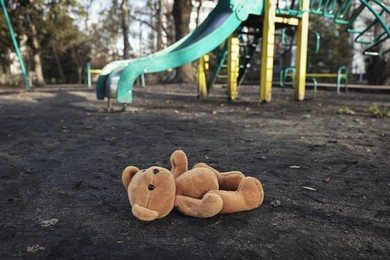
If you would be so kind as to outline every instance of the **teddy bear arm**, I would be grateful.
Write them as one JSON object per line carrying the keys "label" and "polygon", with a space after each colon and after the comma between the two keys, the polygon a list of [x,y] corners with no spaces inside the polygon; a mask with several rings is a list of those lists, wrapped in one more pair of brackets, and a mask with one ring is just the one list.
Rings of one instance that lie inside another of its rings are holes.
{"label": "teddy bear arm", "polygon": [[176,196],[175,205],[176,209],[183,214],[194,217],[201,218],[207,218],[212,217],[219,213],[222,210],[223,202],[219,195],[213,194],[207,194],[201,199],[196,199],[186,196],[178,195]]}
{"label": "teddy bear arm", "polygon": [[158,212],[141,206],[137,204],[134,204],[132,207],[132,212],[134,216],[143,221],[152,221],[160,217]]}
{"label": "teddy bear arm", "polygon": [[171,156],[170,158],[172,167],[171,170],[172,173],[175,179],[185,172],[188,171],[188,160],[186,154],[181,150],[176,150]]}

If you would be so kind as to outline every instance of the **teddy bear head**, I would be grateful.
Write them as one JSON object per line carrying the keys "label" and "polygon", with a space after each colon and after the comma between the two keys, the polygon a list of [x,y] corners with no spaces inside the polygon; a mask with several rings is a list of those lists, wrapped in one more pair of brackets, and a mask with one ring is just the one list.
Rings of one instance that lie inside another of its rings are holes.
{"label": "teddy bear head", "polygon": [[175,180],[171,171],[161,167],[153,166],[145,170],[141,170],[133,166],[129,166],[122,172],[122,180],[127,191],[132,210],[133,215],[139,219],[145,221],[151,221],[159,218],[163,218],[171,212],[174,206],[176,189]]}

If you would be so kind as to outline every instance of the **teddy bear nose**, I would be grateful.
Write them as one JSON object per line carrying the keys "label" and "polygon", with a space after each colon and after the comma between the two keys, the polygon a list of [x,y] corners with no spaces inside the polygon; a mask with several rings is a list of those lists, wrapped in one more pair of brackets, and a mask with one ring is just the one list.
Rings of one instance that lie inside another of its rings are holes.
{"label": "teddy bear nose", "polygon": [[159,170],[155,168],[153,171],[154,175],[155,174],[159,173]]}
{"label": "teddy bear nose", "polygon": [[148,184],[148,189],[150,190],[154,190],[154,185],[150,184],[149,186]]}

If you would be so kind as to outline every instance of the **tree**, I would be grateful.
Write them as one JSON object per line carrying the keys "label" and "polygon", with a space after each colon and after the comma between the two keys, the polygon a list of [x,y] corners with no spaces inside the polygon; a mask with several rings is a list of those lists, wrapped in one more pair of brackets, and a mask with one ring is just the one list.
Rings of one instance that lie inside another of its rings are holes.
{"label": "tree", "polygon": [[121,14],[122,18],[121,20],[121,24],[123,35],[124,48],[123,51],[123,59],[129,59],[130,57],[130,52],[131,48],[130,43],[128,38],[129,36],[129,12],[127,0],[122,0],[121,7]]}
{"label": "tree", "polygon": [[19,13],[22,19],[23,26],[30,29],[25,31],[28,38],[27,43],[32,53],[34,70],[36,78],[36,86],[45,86],[46,84],[43,74],[41,52],[41,47],[40,38],[41,34],[39,33],[37,28],[41,28],[44,27],[43,13],[45,1],[43,0],[38,0],[34,1],[30,0],[22,1],[24,0],[19,0],[20,8]]}
{"label": "tree", "polygon": [[[369,85],[384,85],[389,77],[390,67],[390,60],[388,54],[383,56],[367,56],[365,60],[366,62],[365,67],[366,65],[366,70],[367,80]],[[374,52],[380,52],[389,48],[390,48],[390,43],[389,39],[386,40],[383,43],[379,44],[369,51]],[[378,37],[380,34],[385,33],[383,28],[377,22],[371,27],[372,31],[373,37]],[[364,22],[368,25],[373,21],[368,19]],[[385,15],[383,18],[387,21]],[[389,16],[388,19],[390,23],[390,20]],[[388,44],[386,47],[386,43]]]}
{"label": "tree", "polygon": [[82,70],[90,55],[91,42],[85,32],[82,32],[76,24],[75,20],[81,21],[84,16],[87,20],[87,15],[86,8],[82,6],[76,0],[61,1],[57,0],[53,0],[46,3],[45,14],[44,18],[46,22],[45,27],[41,32],[43,38],[41,43],[43,47],[42,56],[43,56],[45,77],[57,79],[56,82],[69,83],[81,83],[82,77]]}
{"label": "tree", "polygon": [[[78,0],[69,0],[65,1],[57,0],[5,0],[6,4],[18,40],[24,52],[26,66],[34,70],[36,80],[34,85],[43,86],[47,83],[45,79],[55,79],[55,82],[64,82],[75,83],[81,81],[81,72],[85,62],[89,54],[89,41],[87,36],[77,25],[83,16],[86,16],[86,9],[82,8]],[[13,51],[12,45],[2,45],[5,41],[1,41],[0,51],[3,57],[7,57],[9,52]],[[0,26],[1,34],[4,32],[4,28]],[[6,64],[5,58],[2,65]],[[27,42],[23,41],[27,38]]]}
{"label": "tree", "polygon": [[[191,1],[175,0],[174,3],[172,12],[175,20],[175,24],[176,42],[188,34],[190,30],[189,29],[190,17],[193,6]],[[176,81],[180,83],[186,83],[194,81],[194,74],[192,64],[188,63],[178,68],[176,74]]]}
{"label": "tree", "polygon": [[390,70],[390,62],[386,60],[386,57],[380,56],[370,56],[366,58],[366,66],[367,80],[369,85],[383,85],[385,84],[389,74],[388,73]]}
{"label": "tree", "polygon": [[[12,64],[12,60],[10,56],[10,52],[14,52],[13,45],[8,26],[5,17],[1,9],[0,20],[0,69],[1,83],[9,83],[9,75],[10,65]],[[17,41],[20,43],[21,39],[20,35],[24,35],[21,32],[21,27],[18,26],[18,24],[12,24],[13,30]],[[8,12],[11,18],[13,14],[10,9]],[[8,6],[7,0],[4,5]]]}
{"label": "tree", "polygon": [[[340,66],[346,66],[350,68],[352,57],[352,45],[350,41],[350,35],[346,30],[345,26],[337,24],[332,20],[323,17],[318,15],[312,15],[310,18],[310,34],[308,50],[309,51],[308,68],[308,72],[320,73],[321,72],[325,73],[336,72]],[[320,51],[316,54],[314,54],[316,43],[313,33],[317,31],[320,35]]]}

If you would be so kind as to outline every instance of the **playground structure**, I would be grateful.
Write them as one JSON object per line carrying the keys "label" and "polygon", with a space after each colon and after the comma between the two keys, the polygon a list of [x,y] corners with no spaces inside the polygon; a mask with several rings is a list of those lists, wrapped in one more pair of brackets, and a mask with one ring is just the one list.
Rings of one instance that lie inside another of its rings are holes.
{"label": "playground structure", "polygon": [[87,63],[86,63],[83,69],[83,75],[82,80],[83,84],[87,84],[89,89],[90,88],[92,87],[92,75],[100,74],[101,72],[101,70],[99,69],[91,69],[91,66],[89,62]]}
{"label": "playground structure", "polygon": [[[344,79],[344,83],[345,91],[346,93],[348,90],[348,71],[346,67],[347,66],[340,66],[338,69],[337,73],[306,73],[306,77],[312,81],[313,83],[313,97],[317,96],[316,95],[318,83],[317,78],[335,78],[337,79],[336,84],[337,94],[341,93],[340,92],[341,84]],[[280,71],[280,87],[285,88],[287,84],[288,78],[290,77],[294,83],[295,75],[295,68],[291,67],[287,67]]]}
{"label": "playground structure", "polygon": [[[353,34],[355,42],[366,46],[363,52],[366,55],[383,55],[390,52],[390,47],[382,44],[390,40],[390,29],[385,20],[385,16],[390,16],[390,9],[380,0],[269,0],[220,0],[216,7],[199,27],[187,36],[165,49],[143,58],[128,60],[120,60],[109,63],[102,70],[97,82],[96,93],[98,99],[115,98],[121,103],[131,103],[133,96],[133,85],[137,78],[141,76],[143,82],[144,74],[158,72],[177,67],[200,58],[217,47],[228,38],[226,52],[220,55],[227,55],[227,71],[228,99],[237,99],[237,87],[239,80],[245,72],[246,66],[239,66],[240,61],[239,48],[240,43],[239,34],[244,33],[243,27],[252,28],[253,42],[250,46],[261,39],[261,56],[260,101],[272,101],[272,86],[274,59],[275,35],[275,29],[293,26],[297,28],[297,38],[295,80],[294,84],[296,100],[304,100],[305,94],[308,41],[309,15],[310,13],[324,16],[339,24],[345,25],[347,31]],[[206,96],[209,82],[213,79],[207,79],[207,57],[200,59],[199,88],[199,96]],[[362,27],[361,22],[367,12],[371,16],[369,24]],[[245,56],[253,55],[254,51],[249,49]],[[216,65],[221,66],[220,58]]]}
{"label": "playground structure", "polygon": [[6,19],[7,25],[9,29],[11,38],[14,45],[15,51],[17,55],[20,65],[21,70],[24,80],[24,81],[27,91],[29,91],[31,90],[26,71],[21,54],[19,48],[18,44],[16,40],[12,26],[10,20],[7,10],[5,6],[4,0],[0,0],[1,7],[3,10],[4,15]]}

